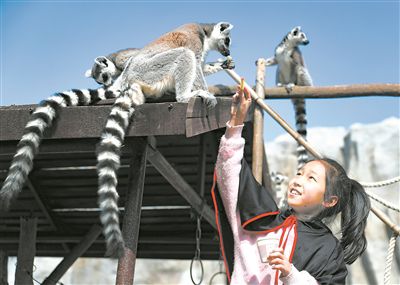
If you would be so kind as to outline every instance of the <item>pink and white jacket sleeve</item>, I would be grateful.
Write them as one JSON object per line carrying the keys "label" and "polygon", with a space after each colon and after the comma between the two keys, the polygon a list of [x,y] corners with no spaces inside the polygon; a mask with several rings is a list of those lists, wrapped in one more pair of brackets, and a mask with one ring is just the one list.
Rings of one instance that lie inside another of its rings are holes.
{"label": "pink and white jacket sleeve", "polygon": [[236,220],[236,213],[239,184],[239,176],[241,168],[241,161],[243,157],[243,153],[245,141],[241,136],[243,125],[232,127],[228,123],[225,135],[221,138],[218,156],[217,158],[216,167],[217,181],[219,190],[224,206],[227,217],[232,227]]}

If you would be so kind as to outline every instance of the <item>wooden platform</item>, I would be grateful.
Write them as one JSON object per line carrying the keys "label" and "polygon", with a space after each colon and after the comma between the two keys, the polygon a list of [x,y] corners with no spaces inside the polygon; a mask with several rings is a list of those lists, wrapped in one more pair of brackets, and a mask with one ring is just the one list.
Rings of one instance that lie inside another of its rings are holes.
{"label": "wooden platform", "polygon": [[[122,151],[122,164],[118,174],[121,212],[121,221],[123,216],[129,173],[132,168],[131,160],[132,151],[139,140],[147,140],[149,144],[139,237],[138,258],[192,259],[195,249],[196,211],[192,208],[204,209],[202,224],[201,255],[202,259],[219,259],[219,249],[216,232],[213,227],[213,217],[210,191],[219,140],[224,131],[225,124],[228,119],[231,101],[230,97],[220,97],[216,108],[211,110],[206,109],[198,97],[187,104],[173,102],[151,103],[140,106],[136,111]],[[9,256],[17,255],[20,227],[20,217],[38,217],[36,256],[66,256],[83,238],[90,230],[92,226],[99,223],[99,214],[97,206],[97,182],[95,148],[100,134],[111,107],[111,102],[103,102],[94,106],[82,107],[70,107],[63,109],[53,132],[47,135],[34,162],[34,168],[26,185],[9,212],[0,212],[0,250],[6,250]],[[21,136],[24,127],[34,106],[10,106],[0,108],[0,183],[5,179],[17,143]],[[104,240],[101,234],[83,255],[87,257],[103,257],[105,252]],[[204,205],[199,194],[201,181],[201,156],[205,157]],[[248,145],[252,140],[252,125],[247,123],[244,134]],[[251,161],[251,148],[247,145],[245,151],[247,160]],[[174,187],[169,183],[166,175],[173,179]]]}

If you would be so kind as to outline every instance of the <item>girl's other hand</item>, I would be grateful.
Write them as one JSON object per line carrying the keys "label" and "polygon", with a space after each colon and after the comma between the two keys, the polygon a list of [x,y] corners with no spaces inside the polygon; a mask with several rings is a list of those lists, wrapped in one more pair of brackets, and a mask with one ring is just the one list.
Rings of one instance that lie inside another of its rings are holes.
{"label": "girl's other hand", "polygon": [[280,271],[281,272],[281,276],[285,277],[289,275],[291,271],[292,266],[288,258],[282,253],[284,252],[282,248],[277,248],[273,250],[272,250],[267,259],[272,268]]}

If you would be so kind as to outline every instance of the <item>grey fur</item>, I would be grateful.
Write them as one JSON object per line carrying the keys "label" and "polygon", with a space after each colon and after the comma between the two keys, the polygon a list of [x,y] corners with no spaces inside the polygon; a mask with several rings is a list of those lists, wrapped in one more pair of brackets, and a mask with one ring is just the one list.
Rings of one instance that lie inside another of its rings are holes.
{"label": "grey fur", "polygon": [[[266,66],[277,65],[276,80],[277,86],[283,86],[290,93],[294,85],[301,86],[312,86],[313,84],[312,79],[305,65],[303,57],[299,48],[299,45],[307,45],[309,42],[305,34],[301,29],[301,27],[295,27],[284,37],[280,44],[276,47],[274,56],[266,60]],[[296,124],[297,130],[305,139],[307,132],[307,124],[305,104],[305,100],[300,98],[298,99],[292,99],[296,115]],[[299,144],[297,149],[298,157],[298,163],[299,169],[308,160],[308,156],[307,152],[303,146]]]}

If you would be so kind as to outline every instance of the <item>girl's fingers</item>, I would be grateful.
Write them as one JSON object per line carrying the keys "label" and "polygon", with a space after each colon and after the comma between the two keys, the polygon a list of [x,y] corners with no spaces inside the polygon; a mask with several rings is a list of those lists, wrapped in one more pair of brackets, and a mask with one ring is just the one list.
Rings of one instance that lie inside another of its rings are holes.
{"label": "girl's fingers", "polygon": [[279,258],[284,259],[285,257],[283,253],[279,252],[271,252],[268,257],[268,258],[272,259],[275,258]]}
{"label": "girl's fingers", "polygon": [[277,265],[272,265],[271,268],[274,269],[279,270],[283,270],[284,269],[284,265],[279,264]]}

